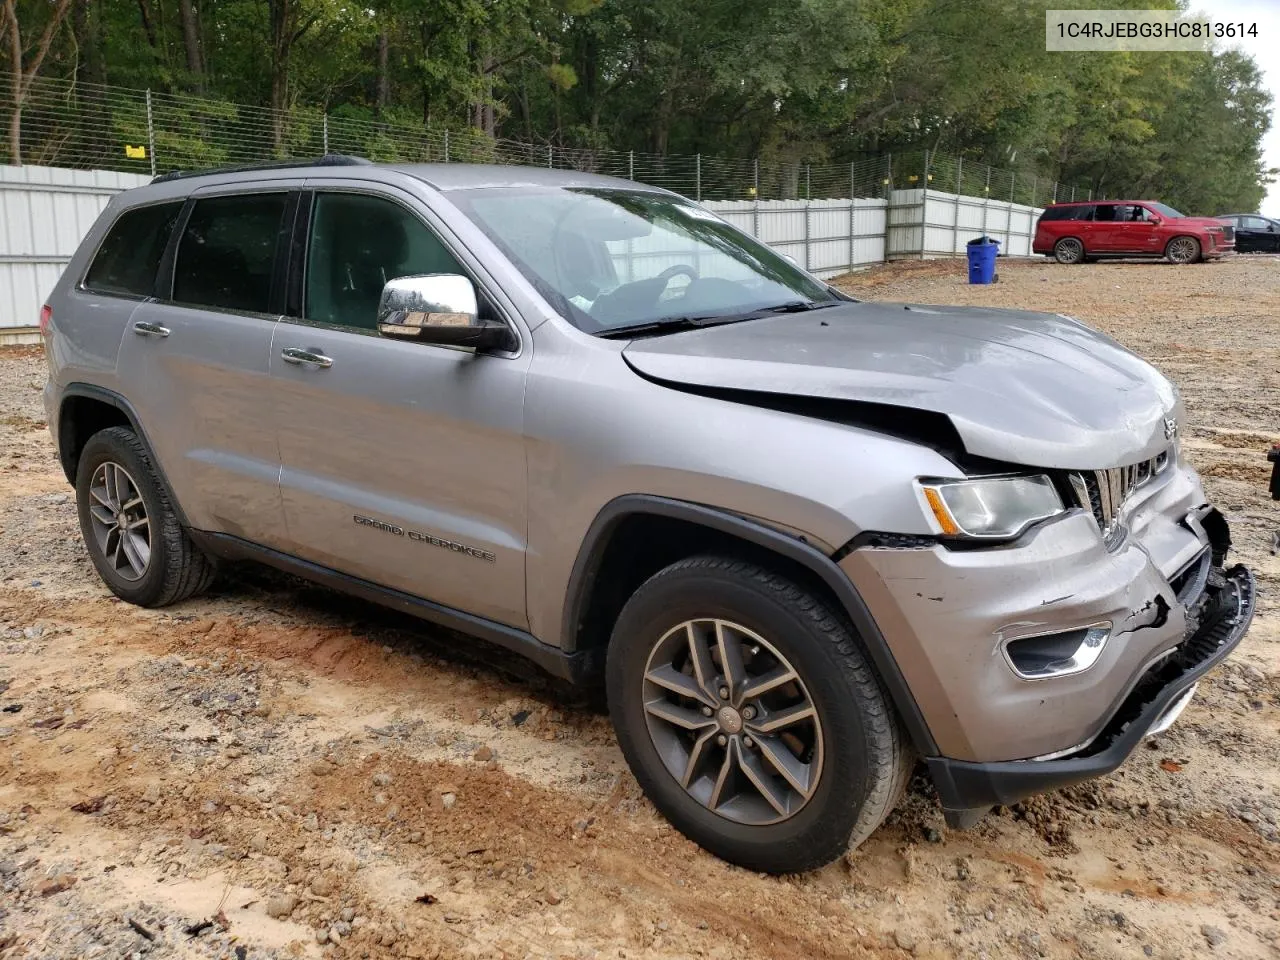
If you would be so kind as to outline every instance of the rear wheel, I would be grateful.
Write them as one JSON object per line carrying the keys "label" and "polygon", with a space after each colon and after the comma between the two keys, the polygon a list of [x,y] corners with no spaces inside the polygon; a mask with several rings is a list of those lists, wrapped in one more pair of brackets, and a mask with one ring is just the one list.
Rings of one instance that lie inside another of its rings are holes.
{"label": "rear wheel", "polygon": [[615,626],[608,654],[606,677],[610,711],[622,750],[647,796],[682,833],[718,856],[747,868],[776,874],[820,867],[869,836],[900,798],[912,765],[912,755],[888,697],[846,620],[796,584],[760,566],[723,557],[703,556],[674,563],[651,578],[629,599]]}
{"label": "rear wheel", "polygon": [[1170,262],[1176,264],[1182,264],[1193,263],[1200,259],[1201,249],[1199,242],[1194,237],[1181,236],[1171,239],[1166,247],[1165,255]]}
{"label": "rear wheel", "polygon": [[157,607],[175,603],[205,589],[214,579],[214,565],[189,539],[155,474],[144,446],[131,430],[114,426],[92,435],[81,453],[77,469],[76,488],[80,527],[90,558],[106,585],[120,598],[140,606]]}
{"label": "rear wheel", "polygon": [[1054,247],[1054,257],[1060,264],[1075,264],[1082,263],[1085,259],[1085,254],[1082,242],[1075,237],[1059,239]]}

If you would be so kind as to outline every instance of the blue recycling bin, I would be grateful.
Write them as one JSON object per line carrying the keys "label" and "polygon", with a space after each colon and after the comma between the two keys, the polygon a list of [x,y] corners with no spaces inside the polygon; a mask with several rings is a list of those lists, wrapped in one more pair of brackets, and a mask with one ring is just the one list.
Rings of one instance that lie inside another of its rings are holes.
{"label": "blue recycling bin", "polygon": [[985,235],[969,241],[967,247],[969,284],[991,284],[995,277],[996,260],[999,242],[991,239]]}

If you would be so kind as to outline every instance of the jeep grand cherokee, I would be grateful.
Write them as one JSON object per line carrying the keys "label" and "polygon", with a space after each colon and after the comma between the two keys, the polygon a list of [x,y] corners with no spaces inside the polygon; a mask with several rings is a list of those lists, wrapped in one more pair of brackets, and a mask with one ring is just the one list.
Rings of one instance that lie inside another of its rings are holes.
{"label": "jeep grand cherokee", "polygon": [[1174,721],[1202,676],[1240,641],[1254,612],[1254,580],[1243,567],[1225,567],[1230,534],[1178,447],[1184,409],[1171,382],[1113,340],[1064,315],[853,301],[692,202],[664,190],[586,173],[454,164],[387,167],[329,157],[318,163],[163,177],[113,198],[66,269],[45,307],[48,421],[77,502],[86,547],[105,584],[120,598],[149,607],[176,603],[208,586],[220,561],[254,559],[487,639],[574,681],[603,684],[621,749],[648,797],[682,832],[720,856],[758,871],[797,871],[823,864],[869,835],[899,800],[918,757],[928,766],[950,824],[963,827],[991,807],[1114,770],[1142,738]]}

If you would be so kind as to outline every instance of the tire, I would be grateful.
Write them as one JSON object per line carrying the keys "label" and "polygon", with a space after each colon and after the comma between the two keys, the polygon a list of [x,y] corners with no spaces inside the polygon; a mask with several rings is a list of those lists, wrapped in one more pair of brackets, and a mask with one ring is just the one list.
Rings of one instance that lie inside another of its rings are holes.
{"label": "tire", "polygon": [[1180,236],[1170,240],[1165,249],[1165,256],[1171,263],[1178,264],[1196,263],[1201,257],[1201,247],[1199,241],[1192,237]]}
{"label": "tire", "polygon": [[[606,662],[606,685],[610,713],[622,751],[646,795],[682,834],[717,856],[751,870],[776,874],[805,871],[826,864],[870,836],[901,798],[915,760],[890,699],[846,619],[788,579],[756,564],[718,556],[698,556],[669,565],[645,582],[626,603],[613,630]],[[731,669],[740,679],[726,699],[724,649],[738,650],[739,661]],[[739,696],[786,676],[789,669],[795,678],[758,696]],[[701,685],[691,651],[698,645],[707,652]],[[771,805],[759,783],[763,774],[775,802]],[[800,721],[779,727],[787,718],[800,716]],[[794,779],[779,775],[785,766]]]}
{"label": "tire", "polygon": [[1083,243],[1078,238],[1068,237],[1055,242],[1053,257],[1061,264],[1072,265],[1084,262],[1085,254]]}
{"label": "tire", "polygon": [[143,607],[162,607],[184,600],[208,588],[216,573],[213,562],[197,548],[186,533],[156,475],[145,447],[133,432],[123,427],[111,427],[92,435],[81,453],[76,475],[76,494],[81,532],[92,563],[110,590],[123,600]]}

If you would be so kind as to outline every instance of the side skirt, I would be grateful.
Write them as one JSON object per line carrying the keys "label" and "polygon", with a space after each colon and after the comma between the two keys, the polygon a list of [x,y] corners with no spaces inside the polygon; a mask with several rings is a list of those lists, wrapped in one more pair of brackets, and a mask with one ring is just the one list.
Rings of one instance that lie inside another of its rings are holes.
{"label": "side skirt", "polygon": [[391,589],[228,534],[189,530],[189,534],[198,547],[211,555],[224,560],[258,562],[318,584],[484,640],[522,656],[552,676],[577,684],[588,683],[595,673],[595,658],[587,651],[569,653],[539,640],[528,632],[397,590]]}

